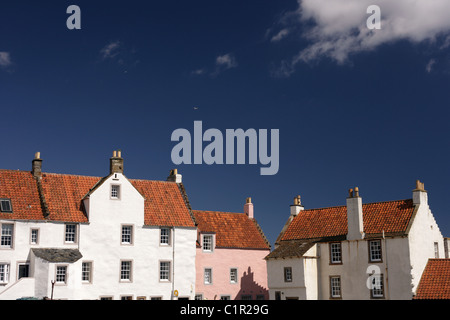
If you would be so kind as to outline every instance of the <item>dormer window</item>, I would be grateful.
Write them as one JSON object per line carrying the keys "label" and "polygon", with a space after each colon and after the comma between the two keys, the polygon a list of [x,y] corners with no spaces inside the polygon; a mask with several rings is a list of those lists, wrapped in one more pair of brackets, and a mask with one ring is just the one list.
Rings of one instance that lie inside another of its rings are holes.
{"label": "dormer window", "polygon": [[110,196],[111,194],[111,199],[120,199],[120,185],[111,185],[111,191]]}
{"label": "dormer window", "polygon": [[206,252],[212,252],[213,250],[213,235],[203,235],[203,251]]}
{"label": "dormer window", "polygon": [[12,209],[11,200],[9,199],[0,199],[0,212],[12,213]]}

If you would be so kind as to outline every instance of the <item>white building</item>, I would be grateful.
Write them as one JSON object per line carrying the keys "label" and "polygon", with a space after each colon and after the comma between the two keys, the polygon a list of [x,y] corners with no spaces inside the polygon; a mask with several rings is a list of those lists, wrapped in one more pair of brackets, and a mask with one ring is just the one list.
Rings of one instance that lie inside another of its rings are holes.
{"label": "white building", "polygon": [[357,188],[351,190],[345,206],[305,210],[297,197],[291,207],[291,215],[276,241],[275,248],[267,257],[268,282],[270,299],[413,299],[423,271],[430,258],[445,258],[444,239],[429,207],[427,194],[422,183],[418,181],[412,199],[363,204]]}
{"label": "white building", "polygon": [[167,181],[156,181],[128,179],[123,173],[123,160],[118,150],[110,160],[110,174],[104,178],[48,173],[41,173],[42,161],[38,153],[33,161],[32,172],[7,170],[0,170],[0,222],[1,234],[0,257],[0,300],[28,297],[63,299],[193,299],[195,294],[195,260],[197,232],[192,212],[179,174],[174,169]]}

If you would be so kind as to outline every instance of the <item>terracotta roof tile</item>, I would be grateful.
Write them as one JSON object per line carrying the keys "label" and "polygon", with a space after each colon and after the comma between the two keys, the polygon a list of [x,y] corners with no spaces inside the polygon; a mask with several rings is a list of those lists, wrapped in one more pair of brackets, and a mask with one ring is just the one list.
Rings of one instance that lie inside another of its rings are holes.
{"label": "terracotta roof tile", "polygon": [[[292,221],[281,238],[281,240],[308,239],[341,236],[347,234],[347,210],[346,206],[333,207],[305,210],[301,211]],[[380,234],[384,231],[386,234],[393,233],[405,233],[414,210],[413,200],[409,199],[403,200],[382,202],[363,204],[363,215],[364,231],[366,235],[375,234]]]}
{"label": "terracotta roof tile", "polygon": [[170,226],[176,226],[195,227],[195,225],[189,210],[179,187],[175,182],[142,180],[129,180],[135,187],[145,198],[145,219],[144,223],[147,225]]}
{"label": "terracotta roof tile", "polygon": [[[43,198],[47,207],[43,209],[37,183],[31,172],[8,170],[0,170],[0,198],[6,198],[11,199],[13,210],[12,214],[0,212],[0,219],[46,220],[70,222],[87,222],[88,220],[82,205],[82,199],[105,178],[65,174],[43,173],[41,182]],[[144,219],[146,225],[177,226],[195,227],[195,224],[182,192],[177,184],[173,182],[141,180],[134,180],[129,180],[134,186],[145,198]]]}
{"label": "terracotta roof tile", "polygon": [[429,259],[427,264],[422,274],[422,276],[417,289],[415,299],[450,299],[450,259]]}
{"label": "terracotta roof tile", "polygon": [[254,219],[249,219],[247,215],[243,213],[237,213],[210,211],[204,211],[194,210],[193,212],[198,225],[199,232],[210,232],[216,234],[216,247],[229,248],[241,248],[264,249],[270,249],[269,245],[256,222]]}
{"label": "terracotta roof tile", "polygon": [[44,218],[41,207],[39,195],[36,182],[34,178],[30,172],[22,171],[4,170],[0,170],[0,198],[4,198],[11,199],[13,213],[6,213],[0,212],[0,219],[18,219],[43,220]]}
{"label": "terracotta roof tile", "polygon": [[48,206],[49,216],[47,217],[49,220],[70,222],[87,222],[88,220],[86,215],[82,206],[82,199],[89,191],[101,178],[99,177],[82,176],[63,174],[43,173],[41,181],[44,197]]}

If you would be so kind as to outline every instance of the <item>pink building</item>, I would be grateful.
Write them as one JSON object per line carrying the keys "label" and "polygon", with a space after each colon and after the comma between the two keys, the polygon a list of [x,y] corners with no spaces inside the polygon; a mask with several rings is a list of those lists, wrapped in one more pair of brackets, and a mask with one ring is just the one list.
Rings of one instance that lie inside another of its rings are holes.
{"label": "pink building", "polygon": [[235,213],[211,211],[193,211],[198,227],[196,262],[196,299],[221,300],[261,300],[268,299],[267,274],[266,264],[264,257],[270,253],[270,245],[253,215],[253,205],[248,197],[247,202],[244,206],[244,213]]}

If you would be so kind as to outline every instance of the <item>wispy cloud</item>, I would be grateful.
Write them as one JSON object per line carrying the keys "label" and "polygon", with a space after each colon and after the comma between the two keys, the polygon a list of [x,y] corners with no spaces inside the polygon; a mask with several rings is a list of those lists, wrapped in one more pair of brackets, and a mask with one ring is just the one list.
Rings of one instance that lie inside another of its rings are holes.
{"label": "wispy cloud", "polygon": [[122,45],[120,41],[113,41],[115,42],[111,42],[105,46],[100,50],[100,52],[102,59],[111,59],[116,57],[119,53],[119,49],[121,46]]}
{"label": "wispy cloud", "polygon": [[0,67],[6,68],[12,65],[11,56],[10,58],[10,54],[11,53],[2,51],[1,53],[0,51]]}
{"label": "wispy cloud", "polygon": [[200,68],[195,70],[191,72],[191,74],[196,75],[205,75],[207,74],[212,77],[216,77],[217,76],[221,73],[227,70],[234,68],[236,68],[238,65],[237,61],[234,55],[230,53],[225,54],[217,56],[215,60],[215,63],[212,72],[208,72],[207,68]]}
{"label": "wispy cloud", "polygon": [[[373,4],[373,0],[297,0],[299,6],[295,11],[289,12],[280,18],[282,29],[271,38],[272,42],[281,40],[287,35],[282,31],[301,26],[303,30],[300,37],[309,41],[309,45],[298,52],[298,54],[282,62],[277,74],[287,76],[295,72],[295,66],[299,63],[309,63],[324,58],[329,58],[339,64],[349,63],[351,56],[363,52],[373,51],[383,44],[393,43],[400,40],[405,40],[415,43],[427,42],[432,43],[444,39],[442,47],[450,46],[450,38],[445,38],[450,32],[450,20],[447,15],[450,10],[450,1],[446,0],[395,0],[378,0],[377,4],[381,10],[381,30],[371,30],[367,28],[366,22],[370,15],[366,12],[368,7]],[[296,15],[296,19],[291,18]]]}
{"label": "wispy cloud", "polygon": [[436,60],[432,58],[433,59],[430,59],[426,66],[426,70],[428,74],[429,73],[431,72],[433,67],[436,62]]}
{"label": "wispy cloud", "polygon": [[286,37],[289,33],[289,29],[285,28],[281,30],[276,34],[277,35],[272,36],[270,41],[273,42],[277,42],[281,40]]}

